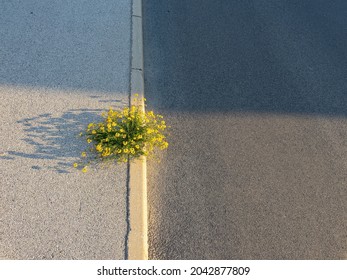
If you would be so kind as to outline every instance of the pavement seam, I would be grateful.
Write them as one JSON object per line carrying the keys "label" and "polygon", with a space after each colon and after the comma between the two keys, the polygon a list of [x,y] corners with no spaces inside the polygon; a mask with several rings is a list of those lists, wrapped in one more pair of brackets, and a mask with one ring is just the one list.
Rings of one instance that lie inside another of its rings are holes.
{"label": "pavement seam", "polygon": [[[148,260],[147,211],[147,188],[146,159],[143,155],[141,158],[130,162],[128,166],[129,168],[128,176],[129,180],[128,189],[129,192],[128,199],[129,226],[126,250],[126,259],[135,260]],[[132,9],[131,38],[132,42],[131,47],[131,68],[130,91],[130,105],[138,106],[145,112],[144,99],[143,57],[143,43],[142,20],[142,0],[132,0]],[[135,94],[138,94],[138,101],[134,102]]]}
{"label": "pavement seam", "polygon": [[[125,204],[126,216],[125,220],[126,222],[126,229],[124,241],[124,259],[127,260],[129,255],[128,251],[129,245],[130,223],[130,211],[129,207],[130,193],[130,166],[128,161],[127,165],[126,174],[126,200]],[[131,102],[131,93],[132,61],[132,56],[133,30],[132,32],[133,26],[133,22],[132,18],[133,14],[133,0],[131,0],[130,3],[130,39],[129,60],[130,60],[129,65],[130,70],[129,73],[129,77],[128,98],[128,104],[130,108]]]}
{"label": "pavement seam", "polygon": [[126,184],[126,230],[124,243],[125,247],[124,252],[124,259],[127,260],[129,255],[128,249],[129,247],[128,242],[129,244],[130,225],[130,218],[129,211],[130,213],[129,204],[130,197],[129,199],[130,191],[130,166],[128,161],[127,167]]}

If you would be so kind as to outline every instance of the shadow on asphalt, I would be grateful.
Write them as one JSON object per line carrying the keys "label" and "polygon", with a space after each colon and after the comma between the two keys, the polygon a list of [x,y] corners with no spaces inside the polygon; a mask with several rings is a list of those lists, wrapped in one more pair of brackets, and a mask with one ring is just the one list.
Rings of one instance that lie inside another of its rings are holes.
{"label": "shadow on asphalt", "polygon": [[36,165],[30,167],[34,170],[51,169],[59,173],[70,173],[73,164],[80,156],[81,152],[88,148],[84,137],[80,137],[79,133],[85,130],[86,123],[102,121],[101,115],[102,110],[98,109],[93,110],[87,109],[79,109],[77,110],[68,110],[58,117],[53,116],[49,113],[45,114],[41,114],[36,117],[22,119],[17,122],[23,126],[26,137],[21,140],[35,149],[27,153],[23,152],[18,152],[13,150],[7,152],[8,155],[0,157],[3,160],[13,160],[16,158],[24,158],[49,160],[49,163],[45,162],[44,166]]}
{"label": "shadow on asphalt", "polygon": [[[347,85],[346,81],[347,61],[347,40],[346,25],[347,1],[276,1],[212,1],[199,1],[199,5],[193,5],[188,1],[144,1],[145,66],[147,79],[166,89],[160,92],[162,102],[156,105],[159,109],[175,112],[257,113],[293,115],[347,117]],[[147,100],[155,99],[156,92],[146,91]]]}
{"label": "shadow on asphalt", "polygon": [[[74,90],[106,93],[111,94],[115,92],[127,92],[130,67],[129,57],[130,39],[130,7],[126,1],[116,1],[108,0],[96,5],[91,1],[74,1],[62,5],[44,1],[2,2],[0,13],[0,35],[1,39],[0,54],[1,65],[0,72],[0,84],[11,86],[50,88],[62,90]],[[128,15],[129,21],[122,19]]]}
{"label": "shadow on asphalt", "polygon": [[145,89],[148,106],[169,118],[173,131],[167,156],[161,165],[149,165],[149,194],[150,206],[149,255],[153,259],[346,259],[346,152],[347,82],[347,32],[346,25],[347,1],[307,0],[303,1],[254,0],[244,1],[222,0],[178,1],[143,0],[144,24]]}

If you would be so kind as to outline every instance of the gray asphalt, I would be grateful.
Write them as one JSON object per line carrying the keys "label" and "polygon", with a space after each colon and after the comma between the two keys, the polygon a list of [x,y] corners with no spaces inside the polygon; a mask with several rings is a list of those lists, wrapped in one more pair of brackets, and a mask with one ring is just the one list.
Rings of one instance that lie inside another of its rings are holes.
{"label": "gray asphalt", "polygon": [[161,164],[149,161],[149,254],[151,259],[347,259],[347,11],[347,1],[297,1],[271,0],[243,1],[227,0],[204,1],[145,0],[143,5],[144,17],[145,89],[148,107],[164,115],[171,126],[170,147],[161,157]]}
{"label": "gray asphalt", "polygon": [[111,106],[119,110],[129,103],[131,31],[131,0],[109,0],[96,3],[92,0],[58,1],[17,0],[0,2],[0,197],[0,259],[126,259],[127,217],[127,166],[119,165],[108,168],[92,168],[85,174],[71,166],[80,159],[82,151],[88,148],[85,139],[77,136],[91,122],[99,122],[101,111],[106,111]]}

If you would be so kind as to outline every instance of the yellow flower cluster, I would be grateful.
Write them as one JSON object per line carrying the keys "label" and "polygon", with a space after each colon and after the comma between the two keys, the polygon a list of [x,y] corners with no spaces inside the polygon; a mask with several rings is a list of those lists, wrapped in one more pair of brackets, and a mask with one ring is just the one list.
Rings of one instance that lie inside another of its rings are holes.
{"label": "yellow flower cluster", "polygon": [[[96,152],[97,158],[101,160],[115,160],[119,162],[126,162],[130,159],[150,155],[157,148],[162,150],[168,148],[168,143],[166,140],[166,132],[167,126],[161,115],[157,115],[152,111],[144,112],[137,106],[132,106],[119,111],[114,110],[110,107],[109,111],[102,114],[103,121],[98,123],[90,123],[87,128],[85,133],[87,142],[92,144],[94,148],[92,150]],[[87,153],[83,152],[81,157],[87,157]],[[81,171],[86,172],[86,166]],[[76,163],[74,167],[80,166]]]}

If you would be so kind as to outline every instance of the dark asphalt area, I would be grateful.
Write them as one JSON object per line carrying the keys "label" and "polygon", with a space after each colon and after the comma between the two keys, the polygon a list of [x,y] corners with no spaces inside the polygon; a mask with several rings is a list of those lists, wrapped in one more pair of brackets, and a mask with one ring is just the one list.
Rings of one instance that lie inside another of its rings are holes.
{"label": "dark asphalt area", "polygon": [[347,259],[347,0],[303,0],[189,0],[143,0],[144,22],[145,92],[149,108],[165,116],[171,130],[169,149],[161,157],[161,163],[149,161],[148,175],[149,201],[149,254],[151,259]]}

